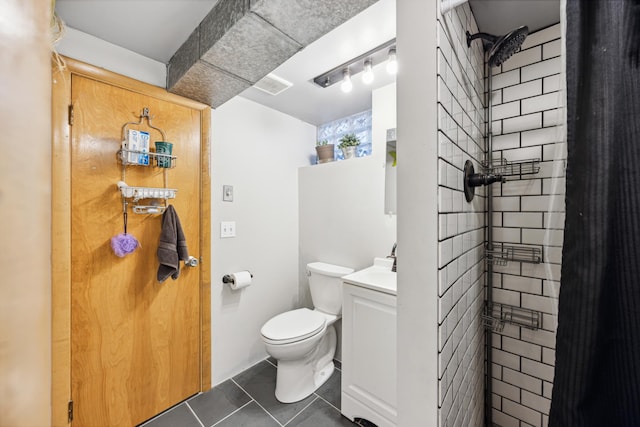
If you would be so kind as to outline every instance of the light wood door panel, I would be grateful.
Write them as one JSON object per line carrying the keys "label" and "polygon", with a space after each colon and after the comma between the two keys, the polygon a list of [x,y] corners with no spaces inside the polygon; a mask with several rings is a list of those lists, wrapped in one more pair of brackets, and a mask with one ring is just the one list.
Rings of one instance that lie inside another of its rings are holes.
{"label": "light wood door panel", "polygon": [[[71,131],[71,390],[74,403],[74,426],[131,426],[143,421],[199,391],[201,378],[200,347],[200,268],[182,268],[180,278],[159,283],[156,279],[158,264],[156,255],[161,225],[161,215],[138,215],[129,210],[128,231],[143,245],[135,252],[122,258],[117,257],[110,248],[110,238],[123,231],[122,201],[116,185],[121,178],[121,167],[115,155],[120,147],[123,123],[136,120],[143,108],[148,107],[155,126],[163,129],[177,157],[177,167],[167,171],[167,186],[178,189],[177,198],[169,202],[174,205],[182,223],[190,254],[198,257],[200,253],[200,148],[201,126],[200,111],[80,76],[72,77],[72,98],[74,120]],[[164,187],[163,169],[152,167],[129,167],[126,172],[126,181],[130,186]],[[151,132],[151,145],[162,137],[144,125],[130,127]]]}

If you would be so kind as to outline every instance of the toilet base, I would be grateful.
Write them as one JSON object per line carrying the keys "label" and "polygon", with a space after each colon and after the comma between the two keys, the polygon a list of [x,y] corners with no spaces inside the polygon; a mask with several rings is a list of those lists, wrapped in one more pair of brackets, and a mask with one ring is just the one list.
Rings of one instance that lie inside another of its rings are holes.
{"label": "toilet base", "polygon": [[277,400],[283,403],[293,403],[304,399],[313,393],[329,379],[335,370],[333,359],[336,347],[336,333],[333,326],[329,326],[326,331],[319,345],[310,354],[299,360],[278,360],[275,396]]}
{"label": "toilet base", "polygon": [[[277,400],[282,403],[292,403],[300,401],[311,395],[329,379],[333,373],[335,368],[332,360],[330,363],[314,375],[312,371],[308,369],[304,371],[297,369],[282,369],[280,362],[278,366],[275,395]],[[304,375],[299,377],[298,373]]]}

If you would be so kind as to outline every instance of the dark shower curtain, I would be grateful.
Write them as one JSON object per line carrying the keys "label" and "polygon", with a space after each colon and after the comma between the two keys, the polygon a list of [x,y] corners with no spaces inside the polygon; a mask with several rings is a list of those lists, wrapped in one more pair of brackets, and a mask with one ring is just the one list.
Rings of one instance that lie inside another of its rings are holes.
{"label": "dark shower curtain", "polygon": [[567,0],[566,42],[567,54],[567,138],[568,148],[565,227],[556,352],[555,376],[549,424],[553,427],[606,426],[640,426],[640,47],[640,0]]}

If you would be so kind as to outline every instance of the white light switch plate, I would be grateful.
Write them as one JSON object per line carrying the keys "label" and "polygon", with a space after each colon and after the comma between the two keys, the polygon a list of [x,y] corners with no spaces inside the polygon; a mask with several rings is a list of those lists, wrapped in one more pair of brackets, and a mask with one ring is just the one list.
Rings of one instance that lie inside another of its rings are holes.
{"label": "white light switch plate", "polygon": [[236,235],[236,225],[235,221],[221,221],[220,226],[220,237],[222,238],[226,238],[235,237]]}
{"label": "white light switch plate", "polygon": [[223,185],[223,201],[232,202],[233,200],[233,186],[231,185]]}

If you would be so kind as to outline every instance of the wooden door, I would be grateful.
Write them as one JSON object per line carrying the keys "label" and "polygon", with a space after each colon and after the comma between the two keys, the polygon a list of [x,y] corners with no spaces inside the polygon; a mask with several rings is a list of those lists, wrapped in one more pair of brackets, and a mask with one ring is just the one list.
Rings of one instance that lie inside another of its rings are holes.
{"label": "wooden door", "polygon": [[[167,171],[167,187],[178,189],[176,199],[170,200],[178,214],[184,230],[190,254],[200,257],[200,143],[201,121],[200,111],[78,75],[72,75],[71,98],[73,113],[70,141],[71,146],[71,395],[74,402],[73,426],[131,426],[142,422],[199,391],[201,374],[200,268],[182,267],[179,278],[159,283],[156,279],[158,264],[156,255],[161,227],[162,215],[128,213],[128,232],[138,239],[142,248],[120,259],[110,248],[110,238],[123,231],[123,205],[116,183],[122,179],[122,168],[116,156],[121,144],[122,125],[135,120],[146,106],[153,117],[153,125],[163,129],[177,159],[177,166]],[[130,186],[164,187],[163,169],[155,167],[127,166],[126,181]],[[149,131],[151,143],[162,139],[159,133],[147,127],[146,123],[131,128]]]}

